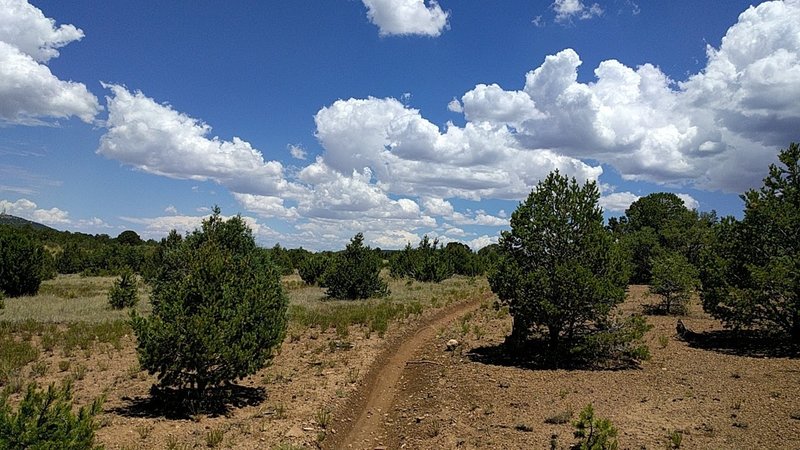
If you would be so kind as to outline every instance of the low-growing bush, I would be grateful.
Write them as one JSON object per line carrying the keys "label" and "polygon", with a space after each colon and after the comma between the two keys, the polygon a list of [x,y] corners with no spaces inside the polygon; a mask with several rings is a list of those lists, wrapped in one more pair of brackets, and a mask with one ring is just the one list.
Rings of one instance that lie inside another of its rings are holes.
{"label": "low-growing bush", "polygon": [[593,406],[590,404],[581,412],[578,420],[573,423],[575,429],[574,436],[580,440],[573,448],[580,450],[614,450],[618,449],[618,444],[617,439],[618,431],[608,419],[595,417]]}
{"label": "low-growing bush", "polygon": [[16,409],[12,409],[6,394],[0,396],[0,448],[9,449],[55,449],[74,450],[97,449],[103,448],[95,443],[95,432],[98,426],[95,418],[102,410],[103,397],[93,400],[91,405],[81,407],[77,414],[73,413],[73,399],[71,385],[67,383],[58,388],[51,384],[46,391],[37,389],[36,384],[30,384],[22,400]]}
{"label": "low-growing bush", "polygon": [[138,288],[135,274],[130,269],[125,269],[114,283],[108,294],[109,303],[113,309],[133,308],[138,301]]}

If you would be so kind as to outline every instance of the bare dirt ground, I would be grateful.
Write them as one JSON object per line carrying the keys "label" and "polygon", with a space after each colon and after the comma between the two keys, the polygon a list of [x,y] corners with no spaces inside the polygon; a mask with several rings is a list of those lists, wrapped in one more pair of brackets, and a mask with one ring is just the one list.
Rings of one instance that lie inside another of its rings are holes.
{"label": "bare dirt ground", "polygon": [[[23,369],[41,385],[73,377],[77,404],[85,404],[104,392],[107,397],[97,438],[109,449],[183,449],[196,448],[277,449],[312,448],[395,449],[478,448],[495,449],[550,448],[566,448],[573,443],[571,422],[589,402],[599,416],[609,418],[619,430],[621,448],[669,449],[671,434],[680,433],[682,449],[800,449],[800,359],[767,342],[749,341],[747,346],[734,346],[717,321],[707,317],[695,303],[682,321],[703,338],[688,343],[675,338],[676,316],[648,316],[654,328],[646,336],[653,357],[636,369],[616,371],[540,370],[518,367],[494,356],[511,328],[509,315],[491,308],[493,297],[479,296],[460,300],[392,324],[383,338],[361,326],[352,326],[346,339],[331,329],[323,333],[317,329],[291,330],[272,365],[240,383],[234,404],[214,415],[159,407],[148,394],[155,379],[138,369],[132,336],[124,337],[119,349],[105,343],[67,356],[59,351],[44,352],[36,363]],[[654,302],[643,286],[632,286],[623,312],[642,311],[642,305]],[[445,352],[445,343],[453,337],[462,343],[454,352]]]}
{"label": "bare dirt ground", "polygon": [[341,406],[337,415],[334,436],[323,444],[325,448],[370,448],[379,447],[390,438],[392,428],[382,426],[385,419],[395,402],[400,386],[399,381],[409,365],[429,365],[430,361],[412,359],[419,350],[437,337],[437,331],[453,322],[460,316],[478,308],[480,301],[487,298],[476,298],[444,309],[411,328],[390,342],[374,363],[372,368],[362,383],[362,388],[355,392],[346,403]]}
{"label": "bare dirt ground", "polygon": [[[534,370],[512,366],[487,358],[510,331],[510,319],[490,308],[483,308],[424,344],[412,358],[431,361],[436,364],[408,365],[401,376],[397,399],[383,420],[386,448],[428,449],[435,448],[485,448],[489,449],[566,448],[573,443],[571,422],[587,404],[592,403],[598,416],[609,418],[619,430],[620,448],[673,449],[670,434],[680,433],[680,448],[704,449],[800,449],[800,359],[787,357],[763,357],[777,349],[755,345],[748,348],[732,347],[722,338],[688,344],[677,339],[675,331],[676,317],[651,315],[648,320],[655,327],[646,336],[653,357],[638,369],[613,371],[563,370]],[[707,317],[695,303],[683,321],[695,332],[710,332],[709,337],[725,336],[718,322]],[[631,286],[624,310],[634,311],[651,302],[645,286]],[[463,341],[459,352],[444,352],[446,340],[453,337]]]}

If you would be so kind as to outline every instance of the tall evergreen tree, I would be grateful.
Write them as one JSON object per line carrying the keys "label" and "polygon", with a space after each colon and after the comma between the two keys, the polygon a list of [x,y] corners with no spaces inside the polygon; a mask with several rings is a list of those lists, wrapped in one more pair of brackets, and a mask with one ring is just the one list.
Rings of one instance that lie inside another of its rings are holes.
{"label": "tall evergreen tree", "polygon": [[800,342],[800,145],[793,143],[778,154],[780,165],[772,164],[761,188],[749,190],[741,196],[745,203],[744,218],[740,223],[728,217],[716,229],[716,245],[712,252],[707,252],[701,275],[703,287],[702,297],[705,310],[723,321],[726,326],[734,328],[755,328],[786,333],[796,342]]}

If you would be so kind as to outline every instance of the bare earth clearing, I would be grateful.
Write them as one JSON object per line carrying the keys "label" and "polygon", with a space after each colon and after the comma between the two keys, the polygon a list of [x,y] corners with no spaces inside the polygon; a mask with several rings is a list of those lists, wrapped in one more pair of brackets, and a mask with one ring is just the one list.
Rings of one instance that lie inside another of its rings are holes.
{"label": "bare earth clearing", "polygon": [[[85,404],[105,391],[107,395],[98,438],[109,449],[220,448],[404,448],[549,448],[554,434],[561,449],[574,442],[570,422],[587,403],[593,403],[598,416],[609,418],[620,431],[621,448],[667,449],[670,432],[682,433],[682,448],[719,449],[800,448],[800,358],[762,356],[759,348],[746,350],[726,349],[724,342],[694,347],[675,338],[675,317],[651,316],[647,319],[655,328],[646,335],[653,357],[639,369],[619,371],[535,370],[511,365],[495,354],[511,327],[509,316],[492,308],[493,296],[487,296],[485,280],[465,290],[466,279],[444,287],[449,293],[419,315],[411,315],[392,324],[384,337],[355,324],[346,333],[293,326],[272,365],[240,383],[234,406],[215,415],[165,409],[153,403],[148,393],[154,379],[137,369],[133,336],[124,336],[118,349],[107,343],[67,355],[58,350],[43,351],[38,361],[22,369],[27,381],[35,379],[39,385],[74,377],[77,404]],[[694,304],[684,322],[697,333],[722,328]],[[642,305],[652,302],[645,287],[632,285],[624,312],[641,311]],[[434,286],[416,283],[407,294],[429,303]],[[456,338],[462,345],[454,352],[444,352],[446,340]]]}

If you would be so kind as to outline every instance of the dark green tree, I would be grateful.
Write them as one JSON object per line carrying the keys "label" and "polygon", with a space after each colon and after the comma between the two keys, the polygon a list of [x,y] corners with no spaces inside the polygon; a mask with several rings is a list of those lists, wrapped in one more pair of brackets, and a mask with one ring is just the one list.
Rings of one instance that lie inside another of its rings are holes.
{"label": "dark green tree", "polygon": [[552,353],[558,352],[565,340],[568,348],[575,347],[577,338],[593,327],[602,326],[609,321],[612,309],[624,300],[627,275],[623,258],[610,233],[603,226],[602,210],[597,204],[599,193],[595,182],[586,182],[583,186],[556,171],[546,176],[511,216],[511,231],[503,231],[498,247],[503,258],[488,279],[492,289],[498,296],[502,304],[508,305],[513,321],[511,340],[514,344],[524,342],[533,331],[545,333]]}
{"label": "dark green tree", "polygon": [[445,253],[443,247],[439,245],[438,239],[430,240],[426,234],[413,253],[413,261],[410,276],[414,279],[421,282],[433,282],[438,283],[452,276],[453,274],[453,268],[452,264]]}
{"label": "dark green tree", "polygon": [[363,299],[388,295],[389,291],[386,282],[381,278],[380,273],[382,265],[381,257],[363,244],[363,233],[358,233],[352,239],[344,251],[336,254],[324,275],[324,285],[327,289],[326,294],[330,297],[338,299]]}
{"label": "dark green tree", "polygon": [[389,260],[389,265],[390,275],[394,278],[402,278],[409,277],[413,271],[416,254],[414,249],[409,242],[402,250],[393,254],[392,255]]}
{"label": "dark green tree", "polygon": [[666,314],[685,314],[691,295],[699,284],[698,271],[682,254],[675,252],[667,252],[654,259],[653,264],[650,292],[661,297],[660,310]]}
{"label": "dark green tree", "polygon": [[108,294],[109,303],[113,309],[122,309],[128,307],[134,307],[138,302],[138,283],[135,274],[129,269],[124,269],[121,273],[119,278],[115,280]]}
{"label": "dark green tree", "polygon": [[273,349],[280,344],[285,334],[287,302],[277,272],[257,248],[252,233],[240,216],[224,220],[215,206],[213,214],[202,222],[201,228],[179,240],[176,232],[162,244],[162,264],[153,284],[152,296],[153,311],[151,317],[142,317],[133,313],[132,324],[138,339],[137,350],[141,366],[157,376],[162,386],[193,389],[201,398],[208,389],[254,373],[265,365],[273,355]]}
{"label": "dark green tree", "polygon": [[483,274],[483,270],[478,257],[470,248],[468,245],[458,242],[449,242],[444,248],[444,252],[447,259],[453,267],[454,273],[459,275],[470,276],[475,276]]}
{"label": "dark green tree", "polygon": [[305,283],[313,285],[322,282],[322,277],[329,263],[329,257],[321,253],[319,254],[309,254],[299,265],[298,271],[301,278]]}
{"label": "dark green tree", "polygon": [[800,145],[793,143],[778,154],[780,164],[772,164],[761,188],[750,190],[741,196],[745,203],[744,218],[740,223],[728,217],[716,229],[716,245],[713,252],[708,252],[701,272],[703,306],[706,311],[723,321],[726,326],[734,328],[754,328],[787,334],[796,342],[800,342]]}
{"label": "dark green tree", "polygon": [[38,240],[23,231],[7,226],[0,226],[0,291],[4,291],[5,295],[9,297],[15,297],[25,295],[34,295],[38,292],[45,270],[45,249]]}
{"label": "dark green tree", "polygon": [[116,239],[117,243],[125,245],[141,245],[142,241],[139,235],[135,231],[131,230],[126,230],[121,232]]}

